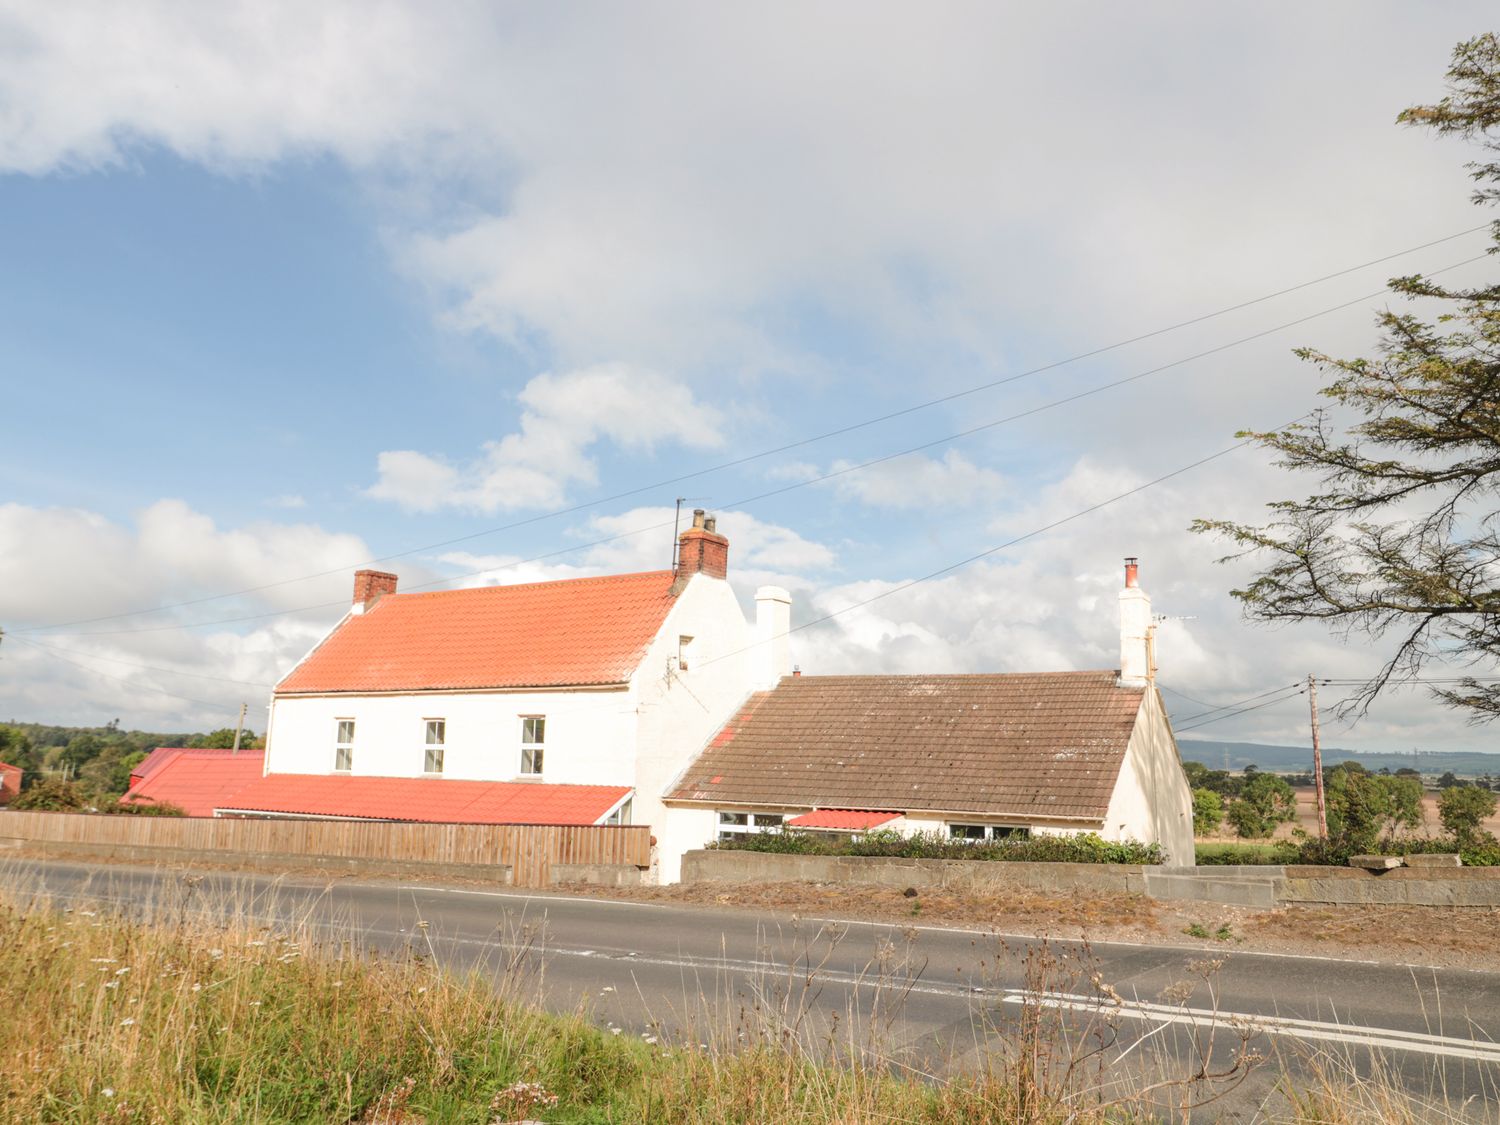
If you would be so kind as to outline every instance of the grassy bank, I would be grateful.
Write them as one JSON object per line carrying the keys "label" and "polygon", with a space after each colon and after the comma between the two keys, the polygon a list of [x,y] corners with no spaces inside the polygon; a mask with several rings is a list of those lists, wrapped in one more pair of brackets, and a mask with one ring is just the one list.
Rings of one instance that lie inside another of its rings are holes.
{"label": "grassy bank", "polygon": [[[467,977],[438,970],[420,954],[380,960],[339,945],[315,945],[307,933],[222,924],[189,902],[155,906],[150,924],[12,899],[0,904],[0,1040],[0,1119],[9,1122],[246,1122],[483,1123],[533,1117],[552,1122],[1083,1122],[1187,1119],[1170,1108],[1213,1099],[1249,1072],[1255,1057],[1242,1051],[1214,1078],[1185,1073],[1152,1090],[1121,1089],[1107,1072],[1099,1046],[1111,1039],[1107,1016],[1075,1041],[1041,1005],[1018,1010],[1014,1035],[977,1076],[944,1082],[878,1065],[822,1065],[778,1012],[762,1012],[720,1040],[686,1048],[597,1027],[584,1016],[548,1016],[529,1003],[534,955],[521,940],[488,975]],[[1350,1112],[1368,1093],[1331,1076],[1288,1103],[1289,1118],[1301,1121],[1441,1120],[1388,1091],[1382,1096],[1405,1109],[1386,1117]],[[1037,981],[1072,991],[1087,986],[1085,968],[1043,953],[1033,955]],[[823,1047],[847,1058],[834,1032]]]}

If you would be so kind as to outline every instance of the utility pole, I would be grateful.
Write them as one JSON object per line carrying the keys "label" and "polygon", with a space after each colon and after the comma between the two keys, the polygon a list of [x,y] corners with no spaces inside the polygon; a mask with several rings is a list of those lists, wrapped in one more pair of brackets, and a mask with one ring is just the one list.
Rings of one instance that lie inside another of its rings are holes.
{"label": "utility pole", "polygon": [[1310,673],[1308,677],[1315,788],[1319,834],[1320,839],[1327,839],[1327,825],[1323,774],[1320,744],[1319,720],[1316,691],[1316,680]]}
{"label": "utility pole", "polygon": [[247,704],[242,702],[236,729],[232,753],[237,754],[240,749],[241,739],[247,708]]}

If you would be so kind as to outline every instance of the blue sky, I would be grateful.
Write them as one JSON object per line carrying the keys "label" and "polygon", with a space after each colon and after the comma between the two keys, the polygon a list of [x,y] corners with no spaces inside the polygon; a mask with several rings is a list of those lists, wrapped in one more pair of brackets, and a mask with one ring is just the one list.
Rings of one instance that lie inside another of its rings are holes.
{"label": "blue sky", "polygon": [[[0,450],[0,626],[6,628],[0,716],[169,728],[228,722],[335,620],[352,565],[396,552],[404,583],[514,581],[666,564],[671,536],[658,530],[591,547],[593,541],[660,524],[678,494],[721,512],[741,593],[771,579],[793,589],[800,621],[836,611],[1226,447],[1240,427],[1277,425],[1312,407],[1317,378],[1288,349],[1368,350],[1374,301],[959,441],[938,440],[1378,291],[1389,274],[1447,267],[1484,252],[1479,234],[886,423],[622,500],[603,498],[998,379],[1476,226],[1460,145],[1395,127],[1400,107],[1436,95],[1452,43],[1485,29],[1485,6],[1320,5],[1313,13],[1188,4],[1050,12],[992,6],[736,9],[345,6],[186,9],[148,3],[81,16],[38,4],[0,5],[0,313],[6,442]],[[799,636],[798,661],[811,671],[1013,670],[1113,666],[1119,557],[1139,554],[1159,611],[1190,619],[1163,627],[1163,681],[1225,703],[1307,674],[1362,675],[1379,654],[1308,629],[1270,633],[1245,627],[1225,593],[1238,574],[1184,527],[1199,514],[1255,518],[1262,503],[1299,490],[1256,453],[1240,453],[981,563]],[[1408,692],[1334,739],[1368,748],[1483,746],[1485,736]],[[1204,735],[1296,742],[1306,736],[1295,702],[1205,729]],[[744,498],[930,441],[924,453],[748,505]],[[477,533],[577,505],[580,510],[503,532]]]}

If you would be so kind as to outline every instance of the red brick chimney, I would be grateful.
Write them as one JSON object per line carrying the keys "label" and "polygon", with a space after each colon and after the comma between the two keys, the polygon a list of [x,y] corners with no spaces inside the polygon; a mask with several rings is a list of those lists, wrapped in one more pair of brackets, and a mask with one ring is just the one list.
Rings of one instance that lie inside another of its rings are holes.
{"label": "red brick chimney", "polygon": [[376,600],[386,594],[395,594],[399,577],[391,573],[365,569],[355,571],[353,598],[354,612],[361,612],[372,607]]}
{"label": "red brick chimney", "polygon": [[695,509],[693,513],[693,525],[679,536],[677,575],[679,588],[694,574],[701,572],[711,577],[722,579],[727,577],[728,539],[716,532],[716,516],[706,516],[703,509]]}

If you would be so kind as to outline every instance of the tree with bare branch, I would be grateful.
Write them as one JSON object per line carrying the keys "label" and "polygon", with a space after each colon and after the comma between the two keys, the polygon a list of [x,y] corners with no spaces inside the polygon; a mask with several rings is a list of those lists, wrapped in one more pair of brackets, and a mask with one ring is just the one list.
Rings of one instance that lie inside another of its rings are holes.
{"label": "tree with bare branch", "polygon": [[[1277,454],[1277,465],[1318,476],[1322,488],[1306,499],[1273,502],[1274,522],[1261,527],[1208,518],[1194,521],[1193,530],[1224,537],[1238,548],[1230,558],[1253,557],[1263,565],[1246,587],[1232,591],[1250,619],[1262,622],[1320,621],[1341,635],[1395,640],[1383,667],[1346,701],[1345,709],[1363,710],[1389,685],[1427,678],[1423,672],[1437,664],[1462,670],[1429,685],[1435,695],[1481,722],[1500,716],[1500,684],[1488,680],[1500,666],[1500,527],[1494,501],[1500,488],[1500,285],[1455,290],[1416,275],[1390,281],[1393,294],[1438,306],[1428,317],[1388,309],[1377,318],[1382,337],[1375,358],[1338,359],[1311,348],[1297,351],[1329,378],[1320,393],[1333,403],[1278,431],[1242,433]],[[1470,163],[1478,205],[1500,203],[1500,38],[1491,32],[1456,46],[1448,74],[1448,95],[1435,104],[1408,108],[1398,121],[1466,137],[1497,158]],[[1491,235],[1500,251],[1499,222]]]}

